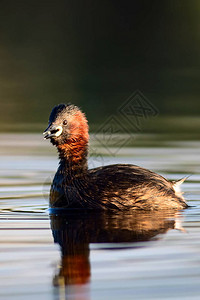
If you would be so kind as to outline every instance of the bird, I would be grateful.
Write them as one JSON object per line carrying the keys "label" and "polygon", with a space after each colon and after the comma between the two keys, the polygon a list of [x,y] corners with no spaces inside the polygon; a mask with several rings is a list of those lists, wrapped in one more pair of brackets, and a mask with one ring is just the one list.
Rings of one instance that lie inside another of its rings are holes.
{"label": "bird", "polygon": [[49,202],[50,208],[63,209],[77,209],[109,211],[130,209],[133,210],[154,211],[165,210],[181,210],[188,207],[188,206],[181,192],[180,186],[186,178],[172,182],[160,175],[152,171],[136,165],[128,164],[116,164],[103,166],[91,169],[88,168],[89,134],[89,128],[86,116],[78,106],[69,103],[56,105],[52,110],[50,114],[48,126],[43,134],[45,139],[50,139],[50,142],[57,148],[59,160],[59,165],[51,185],[50,191]]}

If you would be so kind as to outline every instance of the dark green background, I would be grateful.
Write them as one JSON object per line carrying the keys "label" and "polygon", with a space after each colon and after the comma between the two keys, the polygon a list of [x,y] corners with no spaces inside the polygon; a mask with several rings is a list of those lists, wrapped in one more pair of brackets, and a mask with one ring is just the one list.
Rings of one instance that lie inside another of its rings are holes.
{"label": "dark green background", "polygon": [[94,1],[90,0],[80,1],[16,1],[2,0],[0,4],[0,129],[14,131],[41,130],[47,121],[52,106],[62,102],[71,102],[81,106],[86,113],[93,128],[104,121],[110,115],[115,113],[128,96],[138,89],[142,92],[145,96],[159,111],[156,125],[151,122],[144,126],[144,131],[159,131],[171,124],[171,129],[178,127],[184,128],[188,125],[190,129],[199,131],[200,127],[198,119],[200,108],[199,96],[200,92],[200,1],[196,0],[133,1],[110,0]]}

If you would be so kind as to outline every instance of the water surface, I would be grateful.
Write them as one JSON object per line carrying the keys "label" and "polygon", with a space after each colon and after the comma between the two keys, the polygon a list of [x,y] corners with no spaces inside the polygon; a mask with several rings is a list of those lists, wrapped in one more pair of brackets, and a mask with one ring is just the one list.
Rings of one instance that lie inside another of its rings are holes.
{"label": "water surface", "polygon": [[192,208],[175,214],[166,212],[161,214],[133,214],[129,213],[103,214],[99,215],[80,213],[57,216],[48,214],[48,195],[50,183],[58,165],[55,150],[47,143],[42,143],[40,135],[1,135],[0,162],[0,248],[0,299],[127,299],[200,299],[200,220],[199,216],[200,194],[200,164],[199,160],[200,146],[199,142],[176,142],[164,141],[155,147],[134,147],[121,149],[116,156],[108,155],[101,156],[101,160],[95,156],[90,159],[90,166],[97,166],[101,164],[122,163],[133,163],[153,170],[173,180],[191,175],[183,185],[185,196]]}

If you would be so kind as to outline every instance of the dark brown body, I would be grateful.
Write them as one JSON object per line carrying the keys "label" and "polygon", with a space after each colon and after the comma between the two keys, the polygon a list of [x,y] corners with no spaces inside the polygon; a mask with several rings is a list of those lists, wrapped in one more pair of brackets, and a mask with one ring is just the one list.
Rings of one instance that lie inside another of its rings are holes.
{"label": "dark brown body", "polygon": [[50,201],[51,207],[79,208],[92,209],[135,209],[146,210],[175,209],[182,209],[187,207],[187,205],[182,197],[176,195],[172,183],[168,181],[163,177],[146,169],[133,165],[124,165],[112,165],[89,170],[83,174],[71,177],[67,180],[67,176],[63,176],[64,170],[61,164],[56,174],[51,188]]}

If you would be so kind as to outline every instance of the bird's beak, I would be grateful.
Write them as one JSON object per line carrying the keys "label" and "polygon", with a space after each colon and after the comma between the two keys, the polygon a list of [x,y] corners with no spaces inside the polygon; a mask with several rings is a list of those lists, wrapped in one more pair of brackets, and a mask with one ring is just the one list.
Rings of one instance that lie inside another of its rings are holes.
{"label": "bird's beak", "polygon": [[62,126],[59,126],[50,124],[43,133],[44,137],[44,139],[48,139],[52,137],[57,137],[61,135],[62,131],[63,131]]}

